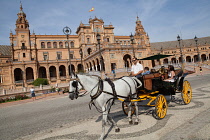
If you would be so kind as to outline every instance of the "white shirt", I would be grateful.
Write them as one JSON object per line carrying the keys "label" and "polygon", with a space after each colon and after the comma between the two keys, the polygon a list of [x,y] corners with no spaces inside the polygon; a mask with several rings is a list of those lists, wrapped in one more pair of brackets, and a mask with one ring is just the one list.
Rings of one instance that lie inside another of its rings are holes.
{"label": "white shirt", "polygon": [[132,65],[131,70],[134,74],[136,74],[140,71],[143,70],[143,66],[139,63],[135,64],[137,65]]}

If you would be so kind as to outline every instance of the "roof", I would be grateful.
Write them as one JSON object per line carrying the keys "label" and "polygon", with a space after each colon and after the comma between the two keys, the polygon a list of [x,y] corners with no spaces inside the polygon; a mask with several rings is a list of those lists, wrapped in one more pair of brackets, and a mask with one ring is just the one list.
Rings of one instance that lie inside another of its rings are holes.
{"label": "roof", "polygon": [[[151,43],[151,50],[160,50],[162,46],[162,49],[172,49],[178,47],[179,47],[179,42],[177,41],[168,41],[166,42],[159,42]],[[194,39],[187,39],[185,40],[181,40],[181,44],[185,45],[183,46],[186,47],[196,46]],[[198,45],[202,45],[200,46],[208,44],[209,46],[210,42],[210,37],[205,37],[201,38],[198,38]]]}
{"label": "roof", "polygon": [[1,55],[6,56],[11,55],[11,46],[7,45],[0,45],[0,55],[3,56]]}

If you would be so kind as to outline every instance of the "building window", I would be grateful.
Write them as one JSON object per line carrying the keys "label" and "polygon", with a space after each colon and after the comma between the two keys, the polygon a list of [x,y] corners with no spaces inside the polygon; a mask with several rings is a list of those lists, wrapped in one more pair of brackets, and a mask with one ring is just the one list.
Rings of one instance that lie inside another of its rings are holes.
{"label": "building window", "polygon": [[41,48],[45,48],[45,43],[43,42],[41,42]]}
{"label": "building window", "polygon": [[65,42],[65,48],[68,48],[68,44],[69,46],[68,42]]}
{"label": "building window", "polygon": [[57,58],[58,60],[62,59],[62,52],[57,52]]}
{"label": "building window", "polygon": [[22,43],[21,49],[26,49],[25,43]]}
{"label": "building window", "polygon": [[88,48],[87,51],[89,55],[92,53],[92,49],[90,48]]}
{"label": "building window", "polygon": [[24,52],[23,55],[24,59],[26,56]]}
{"label": "building window", "polygon": [[115,54],[113,53],[110,54],[110,59],[114,59],[115,58]]}
{"label": "building window", "polygon": [[57,48],[57,42],[53,42],[53,48]]}
{"label": "building window", "polygon": [[109,38],[107,38],[107,42],[110,42]]}
{"label": "building window", "polygon": [[70,59],[73,59],[73,54],[70,54]]}
{"label": "building window", "polygon": [[0,83],[3,83],[3,75],[0,75]]}
{"label": "building window", "polygon": [[63,43],[61,42],[59,42],[59,48],[63,48]]}
{"label": "building window", "polygon": [[87,38],[87,43],[90,43],[90,38]]}
{"label": "building window", "polygon": [[43,52],[43,57],[45,61],[48,60],[49,56],[48,58],[48,52]]}
{"label": "building window", "polygon": [[73,47],[74,49],[74,42],[72,42],[70,44],[72,49]]}
{"label": "building window", "polygon": [[47,42],[47,48],[51,48],[51,42]]}

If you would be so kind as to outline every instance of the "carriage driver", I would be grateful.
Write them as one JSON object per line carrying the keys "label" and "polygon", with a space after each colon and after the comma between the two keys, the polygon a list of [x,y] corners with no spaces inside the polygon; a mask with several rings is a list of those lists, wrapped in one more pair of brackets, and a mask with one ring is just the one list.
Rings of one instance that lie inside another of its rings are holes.
{"label": "carriage driver", "polygon": [[141,74],[143,71],[143,66],[138,62],[137,58],[134,57],[132,60],[133,64],[131,68],[131,75],[137,77],[139,79],[142,75]]}

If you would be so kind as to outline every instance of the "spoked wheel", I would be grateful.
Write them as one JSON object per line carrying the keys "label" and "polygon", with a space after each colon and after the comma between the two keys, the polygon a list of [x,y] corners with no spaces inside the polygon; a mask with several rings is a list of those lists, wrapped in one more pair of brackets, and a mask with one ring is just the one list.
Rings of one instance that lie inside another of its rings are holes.
{"label": "spoked wheel", "polygon": [[156,119],[160,120],[158,119],[162,119],[166,116],[168,105],[166,99],[162,94],[159,94],[156,99],[155,104],[155,109],[153,113],[153,115]]}
{"label": "spoked wheel", "polygon": [[191,102],[192,96],[192,89],[190,83],[188,81],[184,81],[183,85],[183,89],[181,94],[182,98],[183,101],[185,105],[189,104]]}
{"label": "spoked wheel", "polygon": [[129,109],[129,104],[131,103],[131,116],[135,113],[136,107],[135,109],[135,105],[132,101],[132,103],[130,102],[123,101],[122,104],[123,111],[125,115],[128,115]]}

